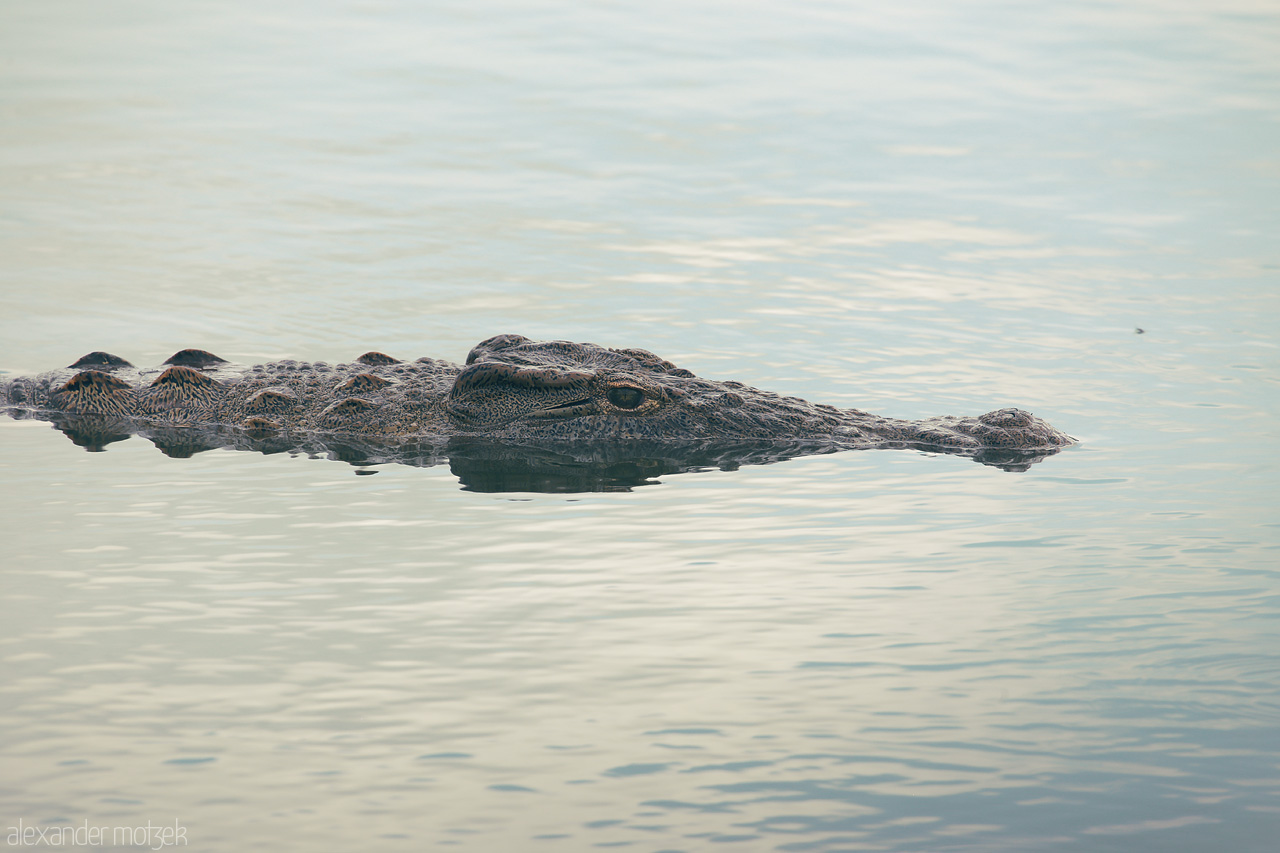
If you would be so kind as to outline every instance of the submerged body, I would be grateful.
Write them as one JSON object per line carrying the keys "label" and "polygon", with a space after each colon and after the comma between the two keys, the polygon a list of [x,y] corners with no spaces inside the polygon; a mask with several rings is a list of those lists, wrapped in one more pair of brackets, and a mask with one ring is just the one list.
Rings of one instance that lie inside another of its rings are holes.
{"label": "submerged body", "polygon": [[853,409],[840,409],[728,382],[705,380],[647,351],[558,341],[538,343],[518,335],[499,335],[474,346],[463,365],[425,357],[409,363],[372,351],[347,364],[277,362],[249,367],[235,366],[202,350],[183,350],[158,368],[140,369],[109,353],[93,352],[65,369],[0,384],[0,405],[35,417],[97,419],[129,433],[150,428],[214,428],[253,439],[305,435],[347,436],[370,441],[433,441],[468,438],[542,446],[579,442],[802,442],[829,449],[908,446],[972,455],[989,448],[1044,457],[1074,440],[1030,413],[1008,407],[974,417],[945,416],[916,421],[887,418]]}

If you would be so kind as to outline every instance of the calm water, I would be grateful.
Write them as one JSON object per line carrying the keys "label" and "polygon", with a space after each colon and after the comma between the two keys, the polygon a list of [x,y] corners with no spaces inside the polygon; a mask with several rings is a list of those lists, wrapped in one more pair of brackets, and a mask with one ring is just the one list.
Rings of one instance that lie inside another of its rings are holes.
{"label": "calm water", "polygon": [[502,332],[648,348],[700,374],[905,418],[1022,405],[1084,440],[1022,474],[907,451],[864,451],[668,476],[632,491],[567,495],[468,492],[447,467],[379,466],[370,477],[339,461],[218,451],[172,460],[138,437],[88,454],[42,423],[1,419],[0,829],[180,825],[191,850],[756,851],[1272,851],[1280,825],[1280,351],[1280,11],[1268,2],[951,3],[147,2],[4,3],[0,31],[0,371],[34,374],[103,348],[143,365],[193,345],[235,360],[347,360],[368,349],[460,360],[475,341]]}

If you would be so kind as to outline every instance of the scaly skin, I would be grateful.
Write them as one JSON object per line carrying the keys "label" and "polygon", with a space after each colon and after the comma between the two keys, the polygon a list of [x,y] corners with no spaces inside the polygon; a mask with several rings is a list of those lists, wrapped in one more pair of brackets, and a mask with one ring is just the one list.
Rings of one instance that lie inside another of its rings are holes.
{"label": "scaly skin", "polygon": [[974,417],[937,417],[913,422],[812,403],[741,385],[700,378],[647,351],[565,342],[535,342],[518,335],[499,335],[473,347],[463,366],[428,358],[406,363],[379,353],[367,353],[349,364],[278,362],[249,367],[235,366],[201,350],[183,350],[157,369],[137,369],[119,357],[93,352],[68,368],[0,384],[0,405],[36,417],[91,417],[110,420],[117,431],[132,432],[171,427],[216,428],[252,438],[305,435],[350,436],[369,441],[435,441],[469,437],[525,445],[553,446],[580,442],[801,442],[823,448],[916,447],[974,456],[988,448],[1044,457],[1074,440],[1031,414],[1010,407]]}

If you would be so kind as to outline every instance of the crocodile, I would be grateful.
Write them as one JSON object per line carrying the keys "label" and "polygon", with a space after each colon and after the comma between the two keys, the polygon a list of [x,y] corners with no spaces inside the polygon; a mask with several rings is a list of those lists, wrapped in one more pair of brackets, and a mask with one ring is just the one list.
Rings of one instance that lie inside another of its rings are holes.
{"label": "crocodile", "polygon": [[355,457],[408,462],[412,454],[395,448],[418,447],[420,460],[438,460],[460,446],[567,448],[574,446],[613,447],[696,446],[702,459],[711,445],[747,447],[782,447],[768,459],[847,449],[897,447],[957,454],[1010,470],[1022,470],[1076,440],[1026,411],[1007,407],[972,417],[945,416],[909,421],[811,402],[727,381],[704,379],[646,350],[561,341],[535,341],[512,333],[485,339],[470,350],[463,365],[432,358],[404,361],[375,350],[346,363],[282,361],[252,366],[236,365],[202,349],[184,349],[154,368],[138,368],[119,356],[93,351],[63,369],[0,383],[0,406],[14,416],[48,419],[90,450],[131,434],[144,434],[173,455],[183,455],[183,444],[265,450],[302,444],[303,438],[331,447],[362,447]]}

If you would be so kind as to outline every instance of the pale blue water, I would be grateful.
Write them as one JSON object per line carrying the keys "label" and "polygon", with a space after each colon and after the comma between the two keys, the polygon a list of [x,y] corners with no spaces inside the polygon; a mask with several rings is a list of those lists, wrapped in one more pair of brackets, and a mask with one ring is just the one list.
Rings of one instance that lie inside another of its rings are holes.
{"label": "pale blue water", "polygon": [[87,454],[41,422],[0,419],[3,602],[0,618],[0,829],[179,824],[193,850],[782,851],[1271,851],[1280,828],[1279,316],[1280,306],[1280,13],[1269,3],[483,3],[7,3],[0,28],[0,370],[34,374],[102,348],[144,365],[192,345],[241,361],[287,357],[340,362],[368,349],[460,360],[476,341],[503,332],[648,348],[703,375],[907,418],[1021,405],[1083,440],[1022,474],[905,451],[849,452],[740,469],[672,474],[632,491],[567,495],[467,492],[447,467],[380,466],[361,478],[344,462],[217,451],[171,460],[139,437]]}

